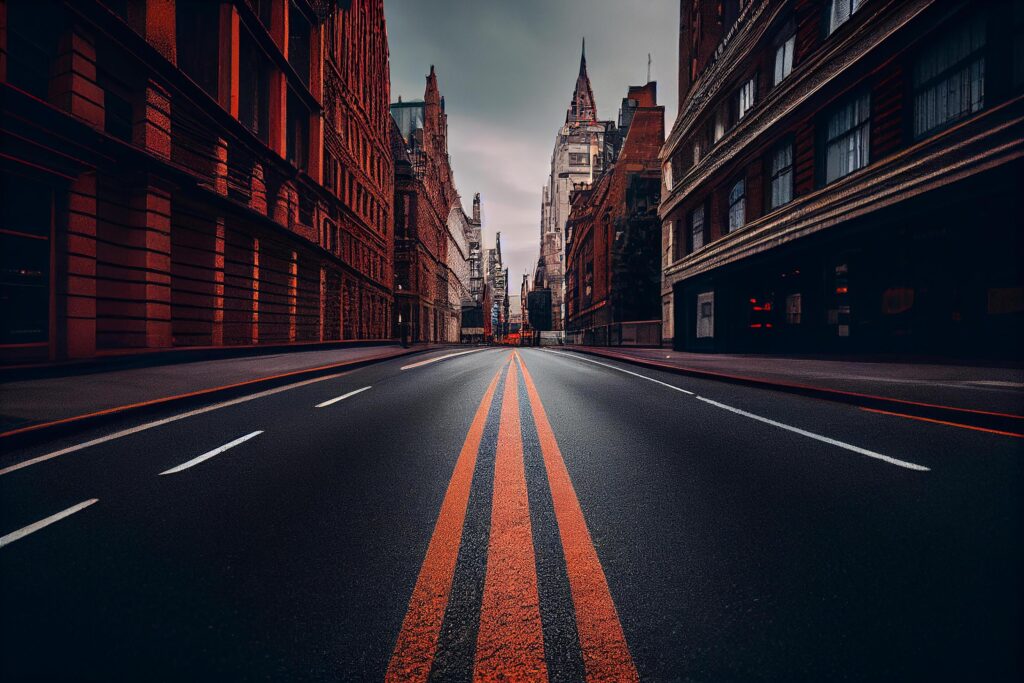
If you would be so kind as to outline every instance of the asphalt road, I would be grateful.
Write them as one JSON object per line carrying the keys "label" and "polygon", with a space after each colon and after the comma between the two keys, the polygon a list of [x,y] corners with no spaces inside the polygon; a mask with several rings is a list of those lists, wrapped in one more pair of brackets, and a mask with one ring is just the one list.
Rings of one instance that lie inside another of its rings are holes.
{"label": "asphalt road", "polygon": [[182,416],[180,411],[124,420],[0,458],[0,678],[79,680],[425,680],[499,679],[749,681],[1014,681],[1021,674],[1021,439],[870,412],[846,405],[683,377],[556,351],[518,350],[525,372],[508,348],[453,355],[450,349],[379,364]]}

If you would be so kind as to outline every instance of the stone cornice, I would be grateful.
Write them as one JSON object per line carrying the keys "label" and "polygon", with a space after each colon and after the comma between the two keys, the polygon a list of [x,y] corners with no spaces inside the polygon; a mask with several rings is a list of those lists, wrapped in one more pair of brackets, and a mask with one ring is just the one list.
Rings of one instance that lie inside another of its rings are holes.
{"label": "stone cornice", "polygon": [[689,278],[841,223],[1024,157],[1024,95],[947,130],[810,194],[806,195],[673,263],[664,270],[663,289],[670,290],[673,282]]}
{"label": "stone cornice", "polygon": [[[659,212],[663,218],[719,169],[768,132],[784,117],[791,114],[842,73],[853,66],[924,10],[932,4],[933,0],[900,0],[882,4],[856,31],[847,31],[831,39],[795,69],[782,83],[766,93],[753,110],[739,122],[692,167],[680,178],[662,203]],[[662,149],[661,160],[665,161],[674,153],[680,141],[690,133],[697,121],[702,121],[707,107],[699,107],[685,113]],[[725,68],[734,68],[736,61],[745,57],[746,53],[738,52],[742,39],[737,39],[734,44],[737,53],[726,53],[718,63],[717,72]]]}

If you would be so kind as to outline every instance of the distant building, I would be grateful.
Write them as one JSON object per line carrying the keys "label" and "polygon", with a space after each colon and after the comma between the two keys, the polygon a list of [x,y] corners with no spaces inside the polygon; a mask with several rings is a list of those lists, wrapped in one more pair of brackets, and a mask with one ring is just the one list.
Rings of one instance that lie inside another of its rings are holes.
{"label": "distant building", "polygon": [[660,344],[661,225],[657,212],[660,198],[661,172],[658,155],[664,140],[664,108],[656,103],[656,84],[652,82],[642,86],[630,87],[622,105],[619,131],[624,137],[619,155],[596,179],[592,186],[581,185],[573,192],[567,229],[570,239],[567,246],[565,303],[567,340],[586,344]]}
{"label": "distant building", "polygon": [[710,351],[866,351],[1020,355],[1024,322],[1021,203],[1024,167],[1024,2],[792,0],[683,0],[680,4],[679,115],[663,149],[663,333],[679,349]]}
{"label": "distant building", "polygon": [[411,341],[460,341],[463,302],[468,296],[470,275],[468,238],[469,222],[463,211],[455,185],[447,149],[447,119],[444,100],[439,93],[435,71],[431,65],[423,101],[392,103],[392,145],[395,162],[395,290],[396,309],[393,321],[398,335],[404,325]]}
{"label": "distant building", "polygon": [[393,175],[388,135],[389,56],[382,0],[318,3],[266,0],[258,3],[157,0],[8,0],[0,4],[0,249],[4,264],[0,278],[0,362],[60,360],[181,347],[272,344],[389,337],[390,332]]}
{"label": "distant building", "polygon": [[461,338],[463,342],[483,342],[486,337],[483,320],[490,315],[489,305],[485,312],[484,301],[485,286],[484,269],[484,255],[482,247],[482,223],[480,194],[474,195],[472,214],[468,221],[466,229],[467,246],[469,255],[467,260],[469,274],[468,297],[462,304]]}
{"label": "distant building", "polygon": [[497,337],[503,336],[506,332],[509,313],[508,290],[508,271],[503,262],[501,248],[501,235],[500,231],[496,233],[495,247],[484,249],[485,284],[490,293],[490,318],[492,329],[492,334]]}
{"label": "distant building", "polygon": [[563,299],[565,246],[567,238],[566,225],[570,210],[570,194],[578,183],[591,183],[614,158],[618,145],[614,121],[598,121],[597,110],[587,70],[584,44],[577,81],[565,121],[556,136],[548,182],[542,190],[540,237],[540,256],[535,277],[538,286],[552,290],[553,329],[561,330],[563,325]]}

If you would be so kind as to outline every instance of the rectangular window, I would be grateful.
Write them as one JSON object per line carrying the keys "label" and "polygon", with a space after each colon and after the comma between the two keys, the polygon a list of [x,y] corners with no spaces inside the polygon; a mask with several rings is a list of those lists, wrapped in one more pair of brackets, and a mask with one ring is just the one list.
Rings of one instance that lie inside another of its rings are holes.
{"label": "rectangular window", "polygon": [[728,229],[730,232],[739,228],[745,224],[745,179],[740,178],[732,187],[729,193],[728,224]]}
{"label": "rectangular window", "polygon": [[288,52],[288,61],[299,76],[304,85],[309,86],[310,65],[311,28],[308,21],[293,1],[289,9],[288,25],[289,29]]}
{"label": "rectangular window", "polygon": [[716,111],[713,118],[712,135],[712,142],[717,143],[725,134],[727,127],[727,108],[724,106],[720,106]]}
{"label": "rectangular window", "polygon": [[870,112],[870,93],[866,92],[859,95],[833,112],[827,119],[825,129],[825,183],[830,183],[869,164]]}
{"label": "rectangular window", "polygon": [[248,31],[242,31],[240,36],[239,55],[239,121],[265,144],[269,142],[268,122],[269,118],[269,61]]}
{"label": "rectangular window", "polygon": [[776,86],[790,74],[792,70],[795,45],[795,35],[791,35],[777,46],[774,59],[773,86]]}
{"label": "rectangular window", "polygon": [[914,103],[914,136],[919,137],[980,110],[984,106],[985,60],[983,53],[986,44],[985,25],[982,16],[976,16],[969,21],[960,24],[934,44],[925,49],[915,63],[913,73]]}
{"label": "rectangular window", "polygon": [[793,147],[791,143],[787,142],[775,150],[772,154],[770,172],[770,206],[773,210],[791,201],[793,193]]}
{"label": "rectangular window", "polygon": [[714,291],[698,293],[696,305],[697,311],[696,329],[695,334],[696,338],[714,338]]}
{"label": "rectangular window", "polygon": [[802,316],[802,297],[800,293],[794,293],[786,296],[786,323],[792,325],[800,325]]}
{"label": "rectangular window", "polygon": [[691,212],[689,221],[690,227],[690,233],[691,253],[700,249],[704,246],[705,242],[704,207],[700,206]]}
{"label": "rectangular window", "polygon": [[867,0],[830,0],[827,7],[828,15],[828,34],[831,35],[837,28],[843,24],[866,3]]}
{"label": "rectangular window", "polygon": [[573,166],[590,166],[590,158],[588,153],[577,153],[569,152],[569,163]]}
{"label": "rectangular window", "polygon": [[287,127],[286,154],[288,160],[299,169],[306,170],[308,159],[310,113],[295,94],[289,90],[287,101],[287,112],[286,123]]}
{"label": "rectangular window", "polygon": [[738,94],[737,120],[742,119],[749,110],[754,106],[755,96],[755,79],[751,78],[740,87]]}

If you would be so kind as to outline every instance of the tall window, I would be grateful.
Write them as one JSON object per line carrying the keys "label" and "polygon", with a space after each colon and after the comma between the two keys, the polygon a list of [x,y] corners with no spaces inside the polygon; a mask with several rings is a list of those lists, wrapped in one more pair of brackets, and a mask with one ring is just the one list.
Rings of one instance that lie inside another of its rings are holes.
{"label": "tall window", "polygon": [[828,117],[825,128],[825,182],[830,183],[869,164],[870,112],[870,93],[864,92],[837,109]]}
{"label": "tall window", "polygon": [[705,243],[704,206],[699,206],[692,211],[689,218],[690,233],[691,253],[696,251],[703,247]]}
{"label": "tall window", "polygon": [[728,223],[728,229],[730,232],[743,226],[745,222],[746,211],[745,210],[745,179],[741,178],[731,188],[729,194]]}
{"label": "tall window", "polygon": [[782,206],[792,200],[793,190],[793,146],[789,141],[775,149],[772,155],[771,162],[770,191],[770,205],[772,209]]}
{"label": "tall window", "polygon": [[751,78],[740,87],[738,95],[737,120],[742,119],[745,115],[754,105],[755,93],[755,79]]}
{"label": "tall window", "polygon": [[772,86],[776,86],[790,74],[792,70],[795,45],[795,35],[791,33],[779,42],[775,51],[773,77]]}
{"label": "tall window", "polygon": [[269,140],[268,128],[269,110],[269,61],[250,34],[243,30],[240,35],[239,60],[239,121],[266,144]]}
{"label": "tall window", "polygon": [[976,16],[969,21],[957,26],[924,51],[915,63],[913,73],[914,101],[914,136],[920,136],[980,110],[984,105],[985,71],[985,59],[983,53],[986,44],[985,25],[982,16]]}
{"label": "tall window", "polygon": [[865,4],[868,0],[830,0],[828,4],[828,32],[830,36],[838,27],[844,23]]}

